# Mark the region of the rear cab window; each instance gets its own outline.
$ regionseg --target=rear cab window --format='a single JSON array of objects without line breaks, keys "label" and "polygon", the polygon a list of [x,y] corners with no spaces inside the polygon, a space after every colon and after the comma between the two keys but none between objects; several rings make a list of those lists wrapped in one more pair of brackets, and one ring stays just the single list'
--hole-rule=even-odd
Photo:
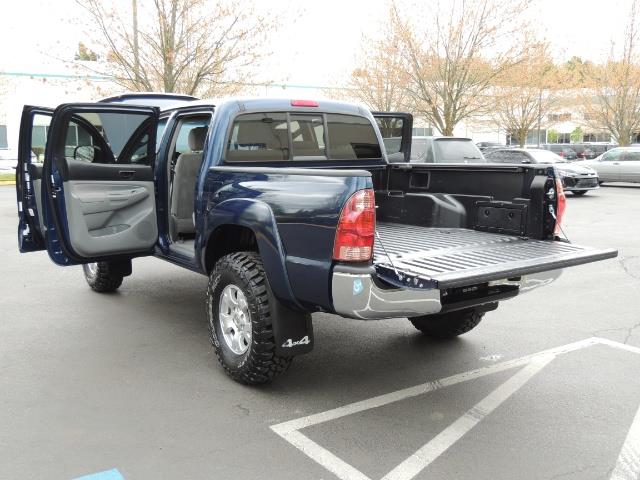
[{"label": "rear cab window", "polygon": [[349,160],[382,159],[382,152],[374,127],[368,118],[356,115],[324,113],[265,112],[240,114],[235,118],[228,138],[225,158],[225,162],[265,162],[284,161]]}]

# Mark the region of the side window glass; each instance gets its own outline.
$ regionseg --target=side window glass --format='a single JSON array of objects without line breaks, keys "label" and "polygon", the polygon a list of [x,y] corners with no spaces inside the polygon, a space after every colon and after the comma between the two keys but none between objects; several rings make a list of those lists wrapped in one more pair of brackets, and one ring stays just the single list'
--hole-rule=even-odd
[{"label": "side window glass", "polygon": [[602,156],[602,161],[616,161],[620,160],[620,157],[622,152],[620,151],[610,151],[606,153]]},{"label": "side window glass", "polygon": [[152,123],[147,114],[129,113],[95,112],[83,112],[74,114],[70,117],[66,126],[66,132],[64,146],[64,155],[67,160],[92,163],[115,164],[126,164],[133,163],[149,165],[148,151],[149,129]]},{"label": "side window glass", "polygon": [[160,151],[159,150],[162,139],[163,134],[166,128],[167,122],[168,122],[168,118],[163,118],[158,121],[158,122],[156,134],[156,152]]},{"label": "side window glass", "polygon": [[385,148],[388,155],[396,154],[401,152],[401,145],[404,122],[404,118],[400,117],[376,117],[376,121],[384,142]]},{"label": "side window glass", "polygon": [[44,156],[49,128],[51,121],[51,116],[39,114],[35,114],[33,117],[33,122],[31,136],[31,162],[41,164],[44,162]]},{"label": "side window glass", "polygon": [[199,114],[181,118],[178,122],[178,126],[173,134],[169,156],[170,167],[173,174],[176,164],[181,155],[186,154],[195,154],[200,156],[200,160],[202,160],[202,154],[211,116],[207,114]]},{"label": "side window glass", "polygon": [[[232,162],[237,161],[253,162],[289,160],[289,147],[287,117],[285,113],[268,113],[260,113],[239,115],[234,121],[227,146],[226,161]],[[302,132],[301,127],[302,119],[295,122],[298,128],[297,136],[301,142],[309,138],[309,132]],[[316,143],[316,148],[320,147]]]}]

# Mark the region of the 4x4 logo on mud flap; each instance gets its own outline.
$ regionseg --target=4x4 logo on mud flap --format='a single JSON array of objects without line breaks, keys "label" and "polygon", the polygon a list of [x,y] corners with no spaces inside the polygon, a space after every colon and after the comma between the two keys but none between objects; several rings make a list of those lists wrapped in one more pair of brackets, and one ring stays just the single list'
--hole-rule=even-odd
[{"label": "4x4 logo on mud flap", "polygon": [[308,336],[304,336],[304,337],[297,341],[294,341],[290,338],[285,341],[282,346],[284,348],[289,348],[300,345],[307,345],[311,343]]}]

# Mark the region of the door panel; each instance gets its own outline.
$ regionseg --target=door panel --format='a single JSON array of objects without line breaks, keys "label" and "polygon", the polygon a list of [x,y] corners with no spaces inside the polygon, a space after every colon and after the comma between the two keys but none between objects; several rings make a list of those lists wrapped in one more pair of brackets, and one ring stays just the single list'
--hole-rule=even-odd
[{"label": "door panel", "polygon": [[59,107],[54,114],[44,170],[47,210],[51,212],[47,217],[47,227],[55,232],[47,242],[49,254],[57,264],[87,263],[91,261],[128,258],[152,253],[158,236],[155,202],[154,166],[155,144],[158,110],[150,107],[121,106],[98,104],[72,104]]},{"label": "door panel", "polygon": [[619,171],[621,152],[613,150],[604,154],[602,158],[598,163],[596,167],[600,181],[614,182],[619,181]]},{"label": "door panel", "polygon": [[621,159],[619,167],[619,181],[626,182],[640,182],[640,152],[634,151],[627,151]]},{"label": "door panel", "polygon": [[19,138],[19,144],[16,191],[18,206],[18,233],[19,251],[24,252],[43,250],[45,246],[44,238],[45,234],[43,215],[41,189],[42,165],[47,139],[47,134],[51,120],[53,110],[42,107],[25,106],[22,114]]},{"label": "door panel", "polygon": [[75,180],[70,180],[65,186],[64,192],[70,241],[75,251],[83,257],[89,257],[139,251],[147,249],[154,244],[157,237],[157,225],[154,204],[154,189],[153,182],[136,182],[132,181],[122,182]]},{"label": "door panel", "polygon": [[389,162],[410,162],[411,150],[413,120],[412,115],[408,113],[386,112],[371,112],[376,120],[383,139]]}]

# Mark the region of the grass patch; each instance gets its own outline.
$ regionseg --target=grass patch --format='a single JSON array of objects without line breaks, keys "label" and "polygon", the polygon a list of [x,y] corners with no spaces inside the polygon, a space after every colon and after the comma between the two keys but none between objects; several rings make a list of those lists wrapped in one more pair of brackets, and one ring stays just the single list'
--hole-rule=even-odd
[{"label": "grass patch", "polygon": [[15,172],[10,172],[4,173],[0,173],[0,182],[7,182],[9,181],[14,182],[15,180]]}]

